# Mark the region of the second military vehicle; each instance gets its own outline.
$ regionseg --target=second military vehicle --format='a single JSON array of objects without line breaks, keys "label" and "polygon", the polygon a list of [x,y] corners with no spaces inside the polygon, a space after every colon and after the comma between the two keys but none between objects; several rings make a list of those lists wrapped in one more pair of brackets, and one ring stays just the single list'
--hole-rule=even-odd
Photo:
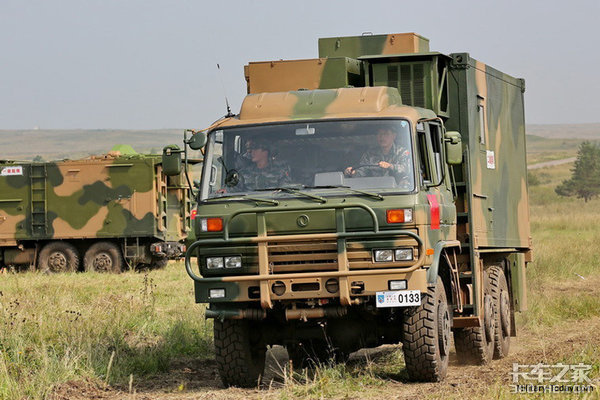
[{"label": "second military vehicle", "polygon": [[[429,51],[428,40],[413,33],[320,39],[318,59],[250,63],[245,70],[249,90],[238,115],[225,117],[191,137],[190,147],[206,149],[195,224],[197,240],[188,249],[185,268],[194,280],[196,303],[210,303],[205,316],[214,319],[214,340],[218,368],[224,385],[253,386],[261,379],[267,345],[285,345],[294,366],[301,367],[313,361],[344,360],[351,351],[401,341],[408,375],[418,381],[438,381],[446,377],[452,333],[459,361],[481,363],[508,354],[511,336],[515,336],[514,312],[526,309],[525,268],[531,257],[525,151],[524,82],[474,59],[467,53],[444,54]],[[198,266],[191,265],[191,256],[197,257]]]},{"label": "second military vehicle", "polygon": [[[180,164],[171,165],[172,176],[165,176],[160,155],[123,154],[113,151],[107,155],[90,157],[86,159],[51,162],[34,162],[0,161],[0,266],[23,266],[49,272],[69,272],[82,268],[87,271],[118,272],[127,265],[136,266],[163,267],[169,259],[182,257],[185,251],[184,241],[190,229],[190,211],[191,206],[189,188]],[[164,150],[175,155],[180,150],[175,146],[169,146]]]}]

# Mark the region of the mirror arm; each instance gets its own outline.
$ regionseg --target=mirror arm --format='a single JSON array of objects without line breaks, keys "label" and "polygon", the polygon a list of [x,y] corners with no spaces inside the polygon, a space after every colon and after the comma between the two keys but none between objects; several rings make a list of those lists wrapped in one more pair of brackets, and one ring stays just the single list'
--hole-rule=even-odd
[{"label": "mirror arm", "polygon": [[184,172],[188,185],[190,192],[193,197],[193,188],[188,172],[188,164],[187,137],[187,133],[191,130],[187,129],[185,130],[184,131],[184,151],[183,149],[184,157]]}]

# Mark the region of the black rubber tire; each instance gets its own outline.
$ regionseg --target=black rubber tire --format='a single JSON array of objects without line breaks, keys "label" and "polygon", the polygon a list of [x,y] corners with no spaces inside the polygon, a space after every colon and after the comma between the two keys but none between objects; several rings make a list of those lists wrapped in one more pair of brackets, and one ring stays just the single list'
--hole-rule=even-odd
[{"label": "black rubber tire", "polygon": [[84,269],[88,272],[95,272],[120,273],[124,264],[122,253],[119,247],[115,243],[102,241],[95,243],[89,247],[84,256]]},{"label": "black rubber tire", "polygon": [[170,260],[166,257],[152,257],[151,263],[150,266],[151,269],[162,269],[166,267],[169,261]]},{"label": "black rubber tire", "polygon": [[260,329],[251,326],[248,320],[214,320],[214,334],[215,356],[218,372],[225,387],[235,386],[245,388],[258,387],[265,367],[266,347],[260,336]]},{"label": "black rubber tire", "polygon": [[498,359],[503,358],[509,354],[510,346],[511,321],[510,296],[506,279],[502,266],[494,266],[490,268],[490,275],[492,294],[495,305],[495,332],[494,359]]},{"label": "black rubber tire", "polygon": [[38,256],[38,267],[40,271],[47,273],[70,272],[74,272],[78,270],[80,262],[79,254],[76,248],[68,242],[59,241],[55,241],[47,244],[43,247]]},{"label": "black rubber tire", "polygon": [[[464,364],[472,364],[481,365],[489,363],[492,360],[494,352],[494,341],[495,329],[486,333],[486,329],[484,325],[483,327],[463,328],[458,328],[454,330],[454,339],[456,352],[459,363]],[[483,276],[484,284],[484,300],[487,296],[492,304],[493,303],[490,275],[486,269]],[[491,319],[495,322],[495,313],[492,308]],[[496,324],[492,324],[494,328]]]},{"label": "black rubber tire", "polygon": [[446,375],[449,361],[450,337],[452,318],[451,312],[448,306],[446,294],[442,280],[439,276],[434,288],[430,288],[426,294],[422,294],[422,305],[414,307],[404,309],[402,345],[407,372],[411,380],[425,382],[438,382],[444,379]]}]

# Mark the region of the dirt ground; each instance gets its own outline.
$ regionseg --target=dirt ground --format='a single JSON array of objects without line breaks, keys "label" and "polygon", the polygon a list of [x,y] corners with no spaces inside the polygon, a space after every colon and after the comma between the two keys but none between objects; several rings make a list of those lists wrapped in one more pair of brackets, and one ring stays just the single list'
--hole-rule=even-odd
[{"label": "dirt ground", "polygon": [[[389,380],[385,387],[386,398],[393,399],[407,398],[472,396],[484,395],[492,384],[499,384],[505,386],[508,393],[511,377],[512,363],[533,364],[540,362],[553,364],[562,358],[572,354],[590,343],[600,343],[600,317],[585,321],[579,321],[552,328],[543,328],[536,332],[529,330],[521,330],[518,337],[513,339],[509,356],[485,366],[468,366],[458,365],[454,354],[452,354],[448,375],[443,383],[414,383]],[[55,388],[50,398],[57,400],[104,399],[108,400],[123,399],[147,400],[154,399],[184,400],[199,399],[244,399],[277,398],[281,395],[282,380],[277,378],[273,372],[280,370],[282,366],[287,364],[287,353],[282,347],[274,347],[268,356],[266,378],[271,381],[271,385],[261,389],[222,389],[214,361],[183,359],[173,363],[168,373],[132,382],[131,391],[129,387],[109,387],[89,380],[65,383]],[[363,351],[353,354],[349,363],[358,363],[363,362],[366,353],[372,361],[379,356],[395,350],[395,346],[384,346],[367,352]],[[368,391],[356,394],[356,399],[371,397]]]}]

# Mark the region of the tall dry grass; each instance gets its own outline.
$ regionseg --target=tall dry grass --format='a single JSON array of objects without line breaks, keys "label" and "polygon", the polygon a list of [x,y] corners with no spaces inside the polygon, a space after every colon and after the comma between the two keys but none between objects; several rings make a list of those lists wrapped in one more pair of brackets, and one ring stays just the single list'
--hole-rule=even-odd
[{"label": "tall dry grass", "polygon": [[192,303],[192,287],[180,265],[174,265],[165,270],[144,274],[129,272],[118,275],[106,275],[91,273],[48,275],[33,273],[0,275],[0,399],[44,398],[56,383],[88,377],[109,382],[124,382],[130,375],[139,376],[167,370],[171,360],[180,356],[211,357],[212,325],[203,318],[203,307]]}]

